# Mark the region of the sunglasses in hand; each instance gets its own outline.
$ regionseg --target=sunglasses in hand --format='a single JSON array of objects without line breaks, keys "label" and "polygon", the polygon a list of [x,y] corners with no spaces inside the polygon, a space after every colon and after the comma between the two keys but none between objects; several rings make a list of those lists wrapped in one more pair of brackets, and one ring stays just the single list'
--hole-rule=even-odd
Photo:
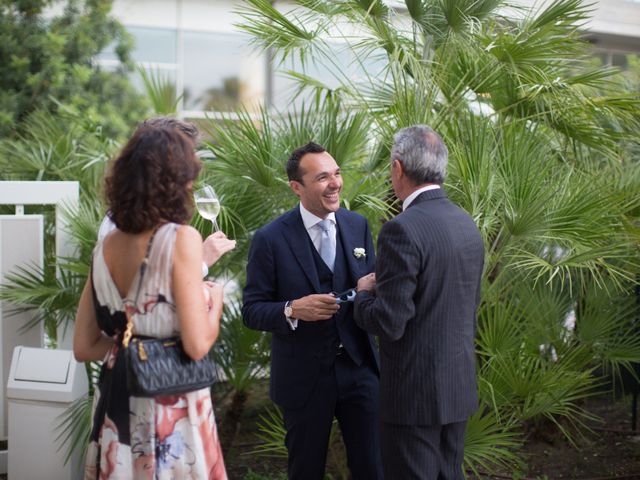
[{"label": "sunglasses in hand", "polygon": [[345,291],[338,293],[333,292],[331,293],[336,299],[336,303],[339,304],[349,302],[353,302],[356,296],[356,292],[355,288],[352,288]]}]

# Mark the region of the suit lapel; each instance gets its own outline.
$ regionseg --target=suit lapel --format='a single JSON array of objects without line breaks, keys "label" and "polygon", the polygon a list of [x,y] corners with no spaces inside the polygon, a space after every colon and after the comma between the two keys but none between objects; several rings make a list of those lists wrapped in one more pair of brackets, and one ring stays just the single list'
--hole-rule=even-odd
[{"label": "suit lapel", "polygon": [[360,278],[361,274],[358,262],[359,261],[352,253],[355,247],[364,247],[364,245],[354,245],[357,241],[357,235],[356,228],[342,209],[341,209],[336,212],[336,222],[338,226],[338,230],[347,262],[348,271],[353,282]]},{"label": "suit lapel", "polygon": [[312,285],[316,292],[320,292],[320,284],[315,264],[313,258],[312,245],[309,239],[308,233],[305,227],[298,206],[291,211],[289,216],[283,222],[285,226],[284,236],[291,249],[294,258],[299,264],[302,270]]}]

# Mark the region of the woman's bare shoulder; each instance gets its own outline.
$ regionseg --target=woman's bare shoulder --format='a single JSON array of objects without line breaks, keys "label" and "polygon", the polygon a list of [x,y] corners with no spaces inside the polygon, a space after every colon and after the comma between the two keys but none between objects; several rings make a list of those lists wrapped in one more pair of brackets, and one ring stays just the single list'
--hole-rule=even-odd
[{"label": "woman's bare shoulder", "polygon": [[199,247],[201,247],[203,240],[198,230],[188,225],[180,225],[176,233],[176,239],[175,248],[179,255],[189,252],[194,252]]}]

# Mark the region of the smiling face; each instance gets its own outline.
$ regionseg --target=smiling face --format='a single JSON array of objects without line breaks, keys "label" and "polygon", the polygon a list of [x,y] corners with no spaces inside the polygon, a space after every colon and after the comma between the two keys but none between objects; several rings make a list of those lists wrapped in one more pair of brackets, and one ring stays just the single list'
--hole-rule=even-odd
[{"label": "smiling face", "polygon": [[328,152],[308,153],[301,158],[299,166],[302,181],[291,180],[290,185],[295,194],[299,197],[302,204],[308,211],[323,219],[330,213],[338,210],[340,205],[339,193],[343,184],[339,166]]}]

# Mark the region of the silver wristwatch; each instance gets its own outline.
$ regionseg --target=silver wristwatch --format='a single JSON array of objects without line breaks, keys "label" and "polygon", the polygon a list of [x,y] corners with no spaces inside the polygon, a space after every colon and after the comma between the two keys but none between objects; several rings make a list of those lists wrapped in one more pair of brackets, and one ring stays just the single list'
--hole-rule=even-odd
[{"label": "silver wristwatch", "polygon": [[285,303],[284,310],[284,314],[286,318],[292,318],[293,316],[292,301],[288,301]]}]

